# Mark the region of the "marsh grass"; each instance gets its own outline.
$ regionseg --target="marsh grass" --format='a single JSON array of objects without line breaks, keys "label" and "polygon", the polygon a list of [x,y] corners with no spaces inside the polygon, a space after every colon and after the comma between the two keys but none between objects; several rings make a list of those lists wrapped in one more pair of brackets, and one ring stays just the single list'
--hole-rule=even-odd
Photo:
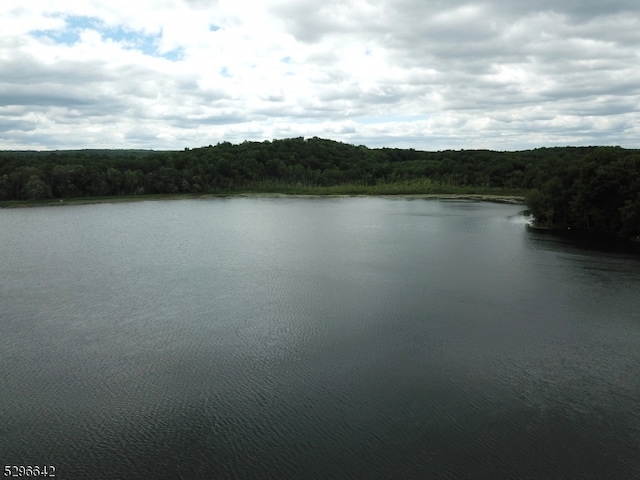
[{"label": "marsh grass", "polygon": [[381,183],[374,185],[351,183],[329,186],[311,186],[271,183],[265,183],[247,187],[218,190],[203,194],[185,194],[130,195],[116,196],[67,198],[63,200],[58,199],[36,200],[4,201],[0,202],[0,208],[39,206],[57,206],[102,203],[127,202],[142,201],[224,197],[238,195],[303,195],[320,196],[361,195],[382,196],[424,195],[435,196],[439,195],[450,196],[497,197],[524,198],[526,190],[483,187],[474,187],[448,186],[417,180],[391,183]]}]

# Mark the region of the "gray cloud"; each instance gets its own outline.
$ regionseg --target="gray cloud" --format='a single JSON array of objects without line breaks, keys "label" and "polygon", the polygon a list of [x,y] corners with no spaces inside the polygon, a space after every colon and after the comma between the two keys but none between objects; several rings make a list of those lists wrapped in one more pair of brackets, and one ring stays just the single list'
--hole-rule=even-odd
[{"label": "gray cloud", "polygon": [[[19,33],[0,30],[0,148],[112,147],[181,148],[225,140],[233,141],[270,139],[278,136],[319,135],[364,145],[424,148],[488,148],[511,149],[563,144],[618,144],[635,147],[640,129],[640,3],[633,1],[612,1],[488,0],[484,2],[410,0],[302,2],[295,0],[269,0],[245,9],[212,0],[180,0],[164,14],[141,7],[139,11],[118,0],[86,11],[64,11],[64,18],[104,15],[106,26],[116,20],[131,23],[117,27],[128,33],[126,46],[84,26],[72,46],[54,42],[64,31],[46,38],[29,32],[55,28],[39,26],[53,13],[29,11],[10,25],[34,25]],[[182,52],[179,59],[158,58],[136,47],[134,32],[158,31],[158,46]]]}]

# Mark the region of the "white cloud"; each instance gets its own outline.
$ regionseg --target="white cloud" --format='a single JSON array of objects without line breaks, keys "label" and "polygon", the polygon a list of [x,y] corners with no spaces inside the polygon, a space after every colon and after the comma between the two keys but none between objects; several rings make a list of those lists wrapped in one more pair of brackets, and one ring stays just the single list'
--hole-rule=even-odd
[{"label": "white cloud", "polygon": [[466,148],[517,149],[551,145],[612,144],[635,147],[640,129],[640,5],[631,1],[604,2],[498,1],[357,0],[317,2],[294,0],[143,0],[135,2],[92,0],[58,2],[3,0],[0,17],[0,148],[131,148],[178,149],[225,141],[257,140],[295,136],[321,136],[369,146],[397,146],[427,149]]}]

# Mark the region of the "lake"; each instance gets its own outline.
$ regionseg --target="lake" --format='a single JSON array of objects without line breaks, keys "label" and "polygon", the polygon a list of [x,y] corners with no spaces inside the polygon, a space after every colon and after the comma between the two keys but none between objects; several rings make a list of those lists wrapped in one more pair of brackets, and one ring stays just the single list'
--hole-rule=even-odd
[{"label": "lake", "polygon": [[529,231],[519,205],[466,201],[372,198],[221,198],[0,210],[0,465],[53,465],[57,479],[299,479],[303,478],[422,479],[640,479],[640,256],[624,252],[584,248],[560,237]]}]

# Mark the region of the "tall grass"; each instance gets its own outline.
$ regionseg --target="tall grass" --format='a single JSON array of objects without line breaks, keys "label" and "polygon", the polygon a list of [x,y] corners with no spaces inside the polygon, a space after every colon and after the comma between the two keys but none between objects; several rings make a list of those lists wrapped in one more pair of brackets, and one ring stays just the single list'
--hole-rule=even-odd
[{"label": "tall grass", "polygon": [[444,185],[424,179],[389,183],[380,183],[373,185],[368,185],[356,183],[348,183],[330,186],[311,186],[271,183],[273,184],[264,184],[233,190],[237,193],[270,193],[293,194],[322,195],[401,195],[424,194],[466,194],[489,195],[522,196],[526,194],[526,190],[470,186],[458,186]]}]

